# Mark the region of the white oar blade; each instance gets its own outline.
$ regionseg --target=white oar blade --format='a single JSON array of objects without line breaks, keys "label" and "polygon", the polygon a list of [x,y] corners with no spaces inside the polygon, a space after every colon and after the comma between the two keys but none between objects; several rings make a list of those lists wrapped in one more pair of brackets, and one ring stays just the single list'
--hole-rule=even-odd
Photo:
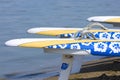
[{"label": "white oar blade", "polygon": [[53,27],[49,28],[51,27],[47,28],[41,28],[43,27],[39,28],[34,28],[28,29],[28,31],[26,32],[30,33],[43,35],[56,36],[61,34],[74,33],[78,31],[78,30],[82,30],[82,28],[51,28]]},{"label": "white oar blade", "polygon": [[42,48],[53,45],[62,44],[73,43],[80,42],[82,41],[71,39],[60,39],[52,38],[54,39],[48,38],[34,38],[24,39],[20,38],[22,39],[16,39],[10,40],[5,43],[7,46],[16,46],[25,47],[38,48]]},{"label": "white oar blade", "polygon": [[8,46],[14,46],[27,47],[31,47],[40,48],[45,47],[49,45],[48,43],[52,41],[52,40],[56,40],[58,39],[54,39],[48,38],[50,39],[46,38],[48,39],[44,38],[23,38],[19,39],[13,39],[6,42],[4,43]]},{"label": "white oar blade", "polygon": [[91,17],[87,19],[88,21],[97,22],[112,23],[120,23],[120,16],[93,16],[95,17]]},{"label": "white oar blade", "polygon": [[21,41],[18,39],[12,39],[14,40],[10,40],[6,42],[5,41],[5,45],[10,46],[17,46],[21,44],[22,44],[22,39]]},{"label": "white oar blade", "polygon": [[116,42],[114,41],[119,42],[119,40],[80,40],[68,39],[64,39],[50,38],[28,38],[24,39],[20,38],[22,39],[16,39],[10,40],[5,43],[7,46],[15,46],[26,47],[37,48],[41,48],[54,45],[66,44],[77,43],[81,43],[90,42],[88,43],[95,42],[105,42],[103,41],[110,42]]},{"label": "white oar blade", "polygon": [[6,42],[4,43],[8,46],[19,46],[23,44],[28,43],[40,41],[44,41],[46,39],[24,39],[20,38],[22,39],[13,39]]}]

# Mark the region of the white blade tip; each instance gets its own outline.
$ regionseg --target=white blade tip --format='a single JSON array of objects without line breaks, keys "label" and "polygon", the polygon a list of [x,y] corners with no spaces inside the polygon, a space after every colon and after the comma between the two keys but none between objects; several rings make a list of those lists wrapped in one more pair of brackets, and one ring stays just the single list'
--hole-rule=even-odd
[{"label": "white blade tip", "polygon": [[18,46],[18,42],[17,44],[18,39],[15,39],[7,41],[5,43],[6,46]]}]

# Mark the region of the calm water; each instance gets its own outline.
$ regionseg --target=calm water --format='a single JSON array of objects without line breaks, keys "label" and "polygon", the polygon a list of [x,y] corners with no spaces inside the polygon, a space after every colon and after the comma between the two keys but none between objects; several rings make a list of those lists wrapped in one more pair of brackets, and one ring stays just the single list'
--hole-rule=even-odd
[{"label": "calm water", "polygon": [[[94,16],[98,16],[107,15],[107,16],[111,15],[120,16],[120,0],[71,0],[0,0],[0,49],[0,75],[1,77],[5,77],[12,80],[14,79],[17,80],[31,80],[28,78],[32,78],[35,80],[40,77],[44,77],[45,75],[40,74],[41,72],[52,71],[52,70],[57,71],[58,69],[59,64],[61,55],[48,54],[48,55],[43,53],[42,49],[36,49],[12,47],[8,47],[4,45],[4,42],[10,39],[17,38],[21,38],[28,37],[26,38],[33,37],[45,37],[43,36],[31,34],[26,33],[27,29],[34,27],[84,27],[84,26],[89,23],[85,20],[89,17]],[[54,73],[46,73],[46,75],[54,75]],[[93,56],[91,59],[94,58]]]}]

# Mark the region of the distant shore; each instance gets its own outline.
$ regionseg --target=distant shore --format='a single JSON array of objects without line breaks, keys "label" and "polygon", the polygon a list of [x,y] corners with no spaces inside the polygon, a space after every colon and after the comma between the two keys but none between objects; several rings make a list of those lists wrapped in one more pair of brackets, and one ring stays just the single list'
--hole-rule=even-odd
[{"label": "distant shore", "polygon": [[[110,57],[108,58],[103,58],[98,60],[86,62],[84,65],[83,63],[80,73],[70,75],[69,80],[120,80],[120,58],[118,57]],[[58,80],[58,77],[51,77],[49,78],[43,80]]]}]

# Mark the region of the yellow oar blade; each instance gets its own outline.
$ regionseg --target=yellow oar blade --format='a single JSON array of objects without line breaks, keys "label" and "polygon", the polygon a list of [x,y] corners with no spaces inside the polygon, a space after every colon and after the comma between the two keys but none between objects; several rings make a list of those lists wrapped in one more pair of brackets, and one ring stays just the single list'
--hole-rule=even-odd
[{"label": "yellow oar blade", "polygon": [[[75,35],[70,33],[76,33],[78,31],[84,29],[82,28],[32,28],[28,30],[28,33],[38,34],[43,35],[56,36],[58,36],[62,34],[71,34],[73,36]],[[99,32],[120,32],[120,30],[114,29],[109,29],[107,30],[89,30],[89,32],[94,32],[92,33],[96,32],[94,33]]]},{"label": "yellow oar blade", "polygon": [[41,28],[43,27],[39,28],[32,28],[27,31],[28,33],[39,34],[43,35],[56,36],[62,34],[74,33],[78,31],[78,30],[82,30],[82,28],[49,28],[51,27],[47,28]]},{"label": "yellow oar blade", "polygon": [[113,42],[117,40],[81,40],[67,39],[59,39],[53,38],[54,39],[45,38],[47,39],[43,38],[39,39],[41,38],[34,39],[32,38],[30,39],[16,39],[10,40],[5,43],[7,46],[16,46],[25,47],[38,48],[42,48],[53,45],[65,44],[72,43],[78,43],[91,42],[108,42],[106,41]]},{"label": "yellow oar blade", "polygon": [[14,46],[27,47],[37,48],[41,48],[46,47],[51,45],[64,44],[71,43],[82,42],[82,41],[71,39],[12,39],[14,40],[10,40],[5,43],[7,46]]}]

